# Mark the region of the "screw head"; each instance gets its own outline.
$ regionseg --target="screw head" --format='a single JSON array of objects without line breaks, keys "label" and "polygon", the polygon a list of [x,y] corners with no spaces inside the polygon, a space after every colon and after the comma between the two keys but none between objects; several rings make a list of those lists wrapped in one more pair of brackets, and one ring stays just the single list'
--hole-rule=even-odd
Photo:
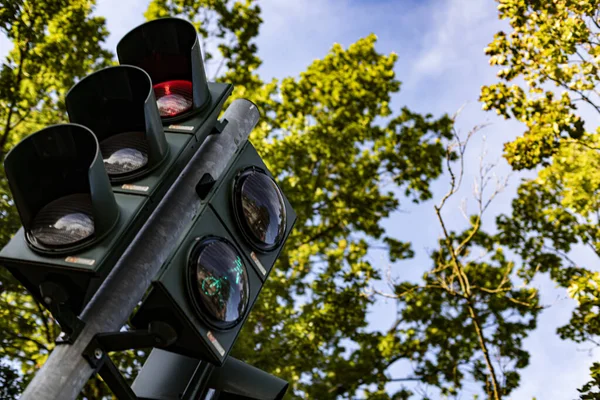
[{"label": "screw head", "polygon": [[50,297],[46,296],[43,299],[44,303],[48,305],[50,305],[52,303],[52,299]]},{"label": "screw head", "polygon": [[94,354],[95,358],[99,360],[102,358],[103,354],[102,350],[100,349],[95,349]]}]

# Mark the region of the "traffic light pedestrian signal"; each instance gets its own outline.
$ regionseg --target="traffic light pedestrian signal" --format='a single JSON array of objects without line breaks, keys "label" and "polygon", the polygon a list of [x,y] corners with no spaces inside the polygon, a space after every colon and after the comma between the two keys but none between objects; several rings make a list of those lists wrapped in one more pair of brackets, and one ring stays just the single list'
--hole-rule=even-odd
[{"label": "traffic light pedestrian signal", "polygon": [[207,360],[217,365],[223,363],[232,347],[251,309],[291,230],[296,218],[294,211],[250,142],[246,142],[239,150],[227,171],[217,182],[206,176],[197,187],[198,194],[203,200],[202,208],[175,252],[162,268],[140,308],[131,321],[134,326],[143,327],[154,321],[166,322],[175,328],[179,339],[166,350]]}]

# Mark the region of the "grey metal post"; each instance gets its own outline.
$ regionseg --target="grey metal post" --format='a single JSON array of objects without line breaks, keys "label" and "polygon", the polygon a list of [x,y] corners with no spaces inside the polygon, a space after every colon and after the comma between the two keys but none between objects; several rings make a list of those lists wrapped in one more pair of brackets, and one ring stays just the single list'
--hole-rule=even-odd
[{"label": "grey metal post", "polygon": [[73,344],[57,346],[23,393],[21,400],[74,400],[92,375],[93,370],[81,354],[95,334],[103,332],[115,332],[120,330],[149,286],[153,278],[169,255],[175,248],[178,240],[199,208],[199,200],[194,188],[204,174],[208,173],[216,179],[221,175],[236,150],[246,139],[259,120],[259,113],[255,105],[248,100],[240,99],[233,102],[222,116],[229,122],[221,133],[209,136],[201,146],[164,197],[147,222],[136,236],[121,258],[80,316],[86,325]]}]

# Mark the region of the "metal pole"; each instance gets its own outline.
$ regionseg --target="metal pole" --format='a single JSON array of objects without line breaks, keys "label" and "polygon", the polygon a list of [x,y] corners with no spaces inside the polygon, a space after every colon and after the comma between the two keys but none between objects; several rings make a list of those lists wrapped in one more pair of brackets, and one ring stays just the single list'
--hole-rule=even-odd
[{"label": "metal pole", "polygon": [[178,240],[198,210],[200,202],[194,187],[206,172],[217,180],[237,149],[247,138],[259,120],[259,112],[254,104],[244,99],[233,101],[222,117],[229,122],[220,134],[209,135],[161,201],[157,208],[137,235],[80,316],[86,325],[73,344],[57,346],[23,393],[21,400],[75,400],[93,373],[93,369],[81,354],[95,334],[103,332],[117,332],[123,326],[164,262],[176,246]]}]

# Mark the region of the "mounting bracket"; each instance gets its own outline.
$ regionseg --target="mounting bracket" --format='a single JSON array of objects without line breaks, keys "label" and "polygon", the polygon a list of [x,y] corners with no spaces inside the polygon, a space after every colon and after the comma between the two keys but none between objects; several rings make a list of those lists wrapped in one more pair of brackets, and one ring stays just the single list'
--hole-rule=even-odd
[{"label": "mounting bracket", "polygon": [[47,281],[39,284],[39,289],[42,300],[60,326],[62,331],[55,341],[56,345],[65,344],[72,344],[81,332],[85,324],[72,310],[68,305],[69,295],[67,291],[61,284],[51,281]]},{"label": "mounting bracket", "polygon": [[115,396],[120,400],[138,400],[138,398],[113,362],[108,355],[108,352],[130,350],[152,347],[160,348],[169,346],[177,340],[177,335],[175,331],[171,326],[163,322],[157,321],[149,324],[148,330],[137,330],[108,333],[100,333],[94,336],[84,351],[82,355],[107,384]]},{"label": "mounting bracket", "polygon": [[229,122],[227,119],[223,118],[223,119],[217,121],[215,125],[211,131],[210,134],[219,134],[223,131],[225,127],[228,123]]}]

